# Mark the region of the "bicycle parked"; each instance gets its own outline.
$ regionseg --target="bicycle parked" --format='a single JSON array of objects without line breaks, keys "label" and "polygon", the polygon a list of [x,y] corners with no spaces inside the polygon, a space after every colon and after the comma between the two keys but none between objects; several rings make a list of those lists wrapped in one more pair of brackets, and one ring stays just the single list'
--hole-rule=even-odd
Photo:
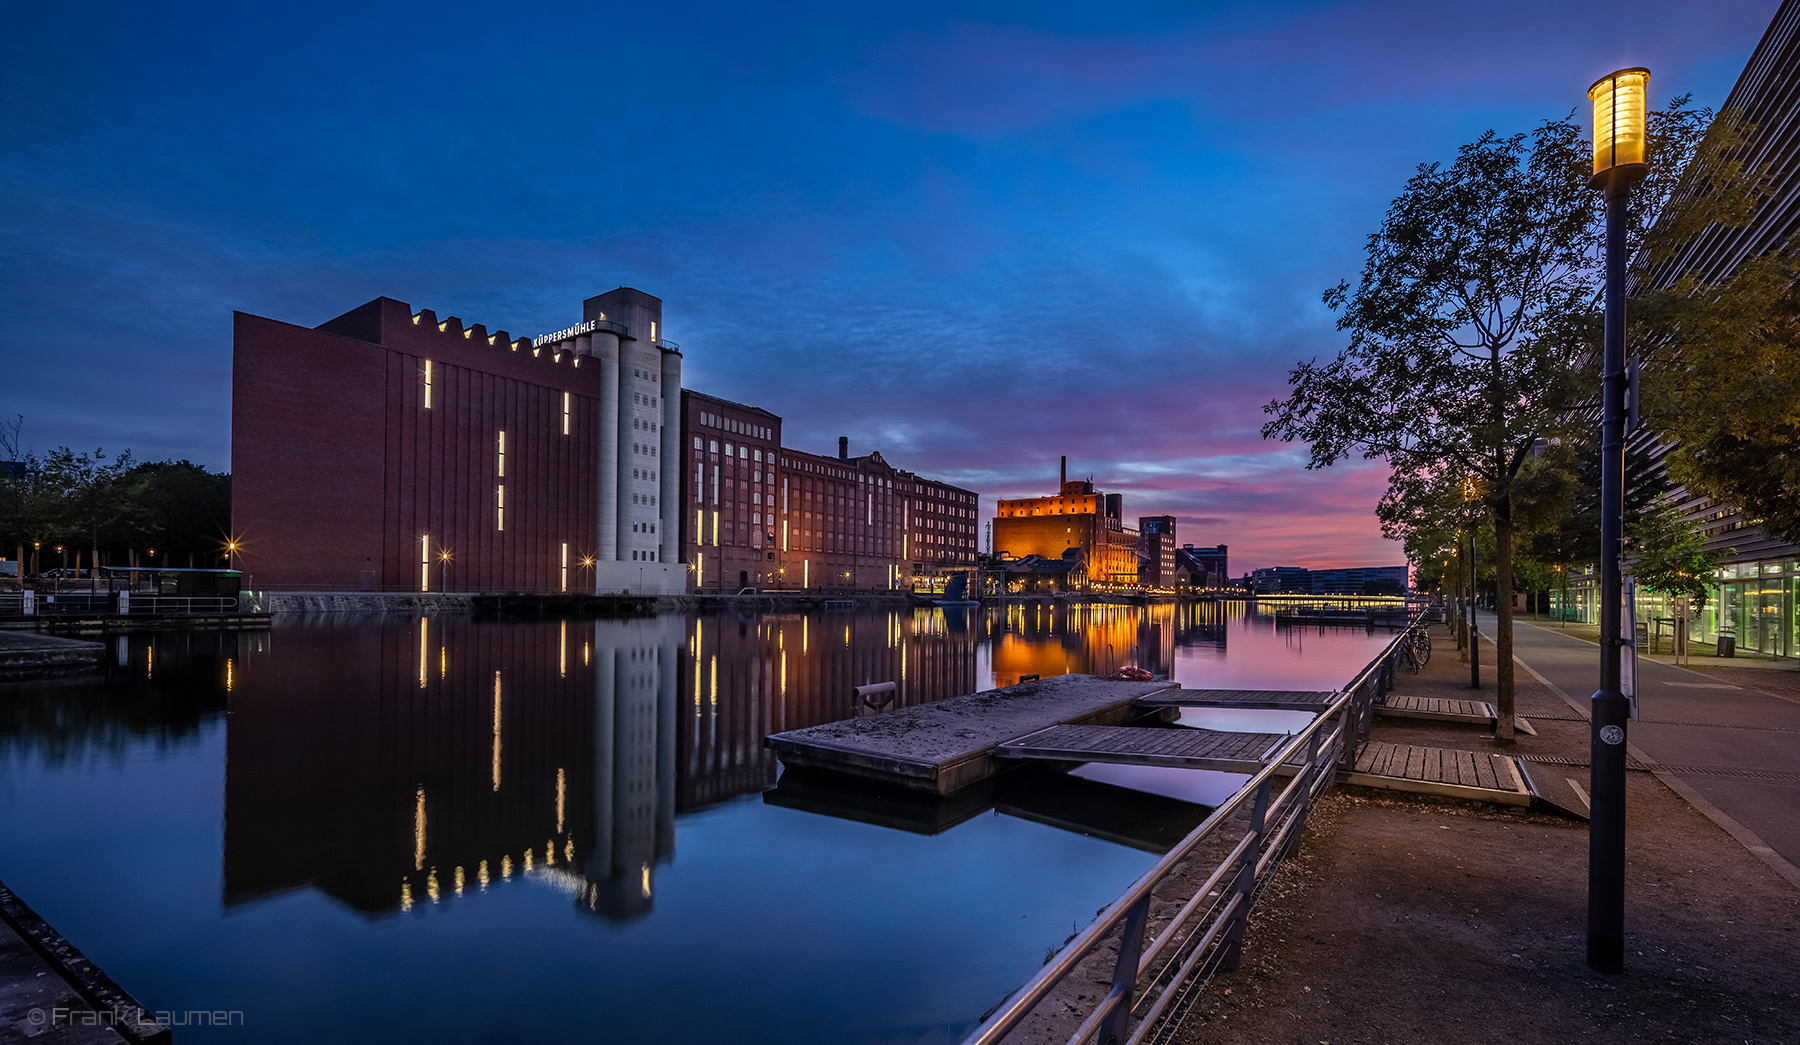
[{"label": "bicycle parked", "polygon": [[1416,674],[1429,662],[1431,651],[1431,644],[1429,632],[1423,624],[1419,623],[1409,628],[1400,645],[1401,664]]}]

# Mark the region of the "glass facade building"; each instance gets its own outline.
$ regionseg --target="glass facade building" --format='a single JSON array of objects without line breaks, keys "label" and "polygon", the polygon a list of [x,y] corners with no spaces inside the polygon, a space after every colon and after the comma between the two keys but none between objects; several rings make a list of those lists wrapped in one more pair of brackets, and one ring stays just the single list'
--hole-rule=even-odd
[{"label": "glass facade building", "polygon": [[[1779,657],[1800,657],[1800,639],[1796,635],[1796,610],[1800,603],[1800,558],[1782,559],[1725,564],[1715,576],[1705,606],[1690,613],[1690,636],[1697,641],[1715,644],[1720,634],[1733,636],[1737,649]],[[1597,577],[1591,573],[1576,573],[1569,578],[1566,586],[1550,591],[1551,616],[1556,619],[1591,624],[1598,620]],[[1653,627],[1653,621],[1673,618],[1674,598],[1660,593],[1639,592],[1636,599],[1637,620]],[[1671,633],[1665,625],[1661,634],[1666,637]]]}]

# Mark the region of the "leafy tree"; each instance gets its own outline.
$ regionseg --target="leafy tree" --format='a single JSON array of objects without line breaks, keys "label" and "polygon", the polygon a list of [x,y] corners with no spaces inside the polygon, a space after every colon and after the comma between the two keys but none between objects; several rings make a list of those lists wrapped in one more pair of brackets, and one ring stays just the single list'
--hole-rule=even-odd
[{"label": "leafy tree", "polygon": [[1670,137],[1685,148],[1685,163],[1643,245],[1635,274],[1640,286],[1655,288],[1632,299],[1633,341],[1645,361],[1643,414],[1652,429],[1675,443],[1666,460],[1670,477],[1716,500],[1735,506],[1772,536],[1800,543],[1800,291],[1800,236],[1735,266],[1730,274],[1714,282],[1672,270],[1685,248],[1710,227],[1746,228],[1774,195],[1775,173],[1770,165],[1749,169],[1744,160],[1757,129],[1736,112],[1725,113],[1698,132],[1702,109]]},{"label": "leafy tree", "polygon": [[1772,536],[1800,544],[1800,292],[1796,288],[1800,262],[1792,246],[1742,263],[1730,277],[1711,285],[1689,275],[1648,302],[1646,323],[1654,323],[1645,387],[1645,420],[1676,445],[1666,458],[1670,477],[1720,502],[1733,505]]},{"label": "leafy tree", "polygon": [[1626,554],[1632,561],[1631,570],[1641,587],[1648,590],[1692,598],[1695,609],[1704,608],[1710,589],[1710,582],[1720,563],[1720,554],[1706,550],[1704,540],[1696,535],[1673,503],[1662,499],[1626,527]]},{"label": "leafy tree", "polygon": [[[1454,507],[1449,491],[1469,486],[1493,541],[1492,566],[1497,609],[1499,739],[1511,741],[1513,720],[1512,603],[1519,569],[1535,575],[1599,554],[1597,518],[1556,510],[1599,482],[1581,482],[1582,463],[1573,451],[1591,435],[1598,398],[1602,217],[1599,194],[1587,188],[1590,154],[1577,124],[1566,118],[1505,139],[1491,132],[1463,148],[1449,166],[1421,165],[1368,242],[1364,270],[1355,291],[1345,282],[1324,295],[1351,341],[1330,364],[1302,363],[1291,372],[1289,398],[1268,403],[1264,436],[1311,443],[1310,467],[1324,467],[1355,453],[1386,460],[1394,471],[1379,513],[1386,532],[1407,538],[1410,555],[1471,524]],[[1767,171],[1747,171],[1735,155],[1745,128],[1734,114],[1717,121],[1682,96],[1651,117],[1648,177],[1631,198],[1628,241],[1637,251],[1639,284],[1708,224],[1746,221],[1768,189]],[[1641,317],[1664,325],[1693,311],[1701,295],[1691,289]],[[1534,543],[1519,561],[1518,538],[1555,530],[1556,555]],[[1764,304],[1746,287],[1740,319]]]},{"label": "leafy tree", "polygon": [[110,544],[130,523],[132,507],[124,477],[130,466],[129,450],[110,459],[101,448],[87,454],[60,446],[35,463],[26,514],[30,526],[46,540],[78,548],[84,545],[97,554],[104,539]]},{"label": "leafy tree", "polygon": [[184,460],[142,463],[128,475],[141,540],[158,550],[161,563],[171,566],[191,554],[197,562],[213,565],[228,537],[230,513],[230,477]]},{"label": "leafy tree", "polygon": [[1355,453],[1385,460],[1393,470],[1386,505],[1416,508],[1441,503],[1469,483],[1495,534],[1499,739],[1509,743],[1513,734],[1512,594],[1516,483],[1539,440],[1574,432],[1578,406],[1592,397],[1592,307],[1601,279],[1594,252],[1599,197],[1586,187],[1589,152],[1573,120],[1547,121],[1533,132],[1503,138],[1490,131],[1462,149],[1451,165],[1421,165],[1367,244],[1365,266],[1356,290],[1344,282],[1324,294],[1350,341],[1331,363],[1308,361],[1291,370],[1289,398],[1268,403],[1264,436],[1310,443],[1309,469],[1328,466]]}]

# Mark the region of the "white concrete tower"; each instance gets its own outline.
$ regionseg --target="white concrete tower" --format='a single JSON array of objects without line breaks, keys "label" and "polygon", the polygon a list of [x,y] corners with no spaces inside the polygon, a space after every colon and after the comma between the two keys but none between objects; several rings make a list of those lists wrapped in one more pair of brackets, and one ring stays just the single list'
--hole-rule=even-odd
[{"label": "white concrete tower", "polygon": [[[662,303],[657,297],[624,287],[584,301],[584,320],[598,326],[593,332],[596,354],[609,342],[617,345],[616,367],[602,368],[616,375],[616,393],[607,397],[613,405],[613,417],[601,419],[602,454],[598,544],[611,552],[612,568],[596,570],[596,590],[667,594],[686,590],[686,575],[679,563],[678,527],[673,522],[679,499],[679,367],[679,353],[661,346]],[[610,470],[605,464],[605,444],[609,436],[616,450]],[[665,394],[672,381],[675,395]]]}]

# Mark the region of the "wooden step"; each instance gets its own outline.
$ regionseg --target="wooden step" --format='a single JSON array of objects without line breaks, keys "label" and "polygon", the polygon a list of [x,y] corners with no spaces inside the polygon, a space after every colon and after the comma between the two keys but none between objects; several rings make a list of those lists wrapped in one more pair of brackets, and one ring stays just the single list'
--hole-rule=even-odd
[{"label": "wooden step", "polygon": [[1508,805],[1529,806],[1533,796],[1516,758],[1488,752],[1371,742],[1361,752],[1352,771],[1339,773],[1340,782],[1370,787],[1476,799]]},{"label": "wooden step", "polygon": [[1414,697],[1391,693],[1374,709],[1378,716],[1493,725],[1498,716],[1492,703],[1474,700]]}]

